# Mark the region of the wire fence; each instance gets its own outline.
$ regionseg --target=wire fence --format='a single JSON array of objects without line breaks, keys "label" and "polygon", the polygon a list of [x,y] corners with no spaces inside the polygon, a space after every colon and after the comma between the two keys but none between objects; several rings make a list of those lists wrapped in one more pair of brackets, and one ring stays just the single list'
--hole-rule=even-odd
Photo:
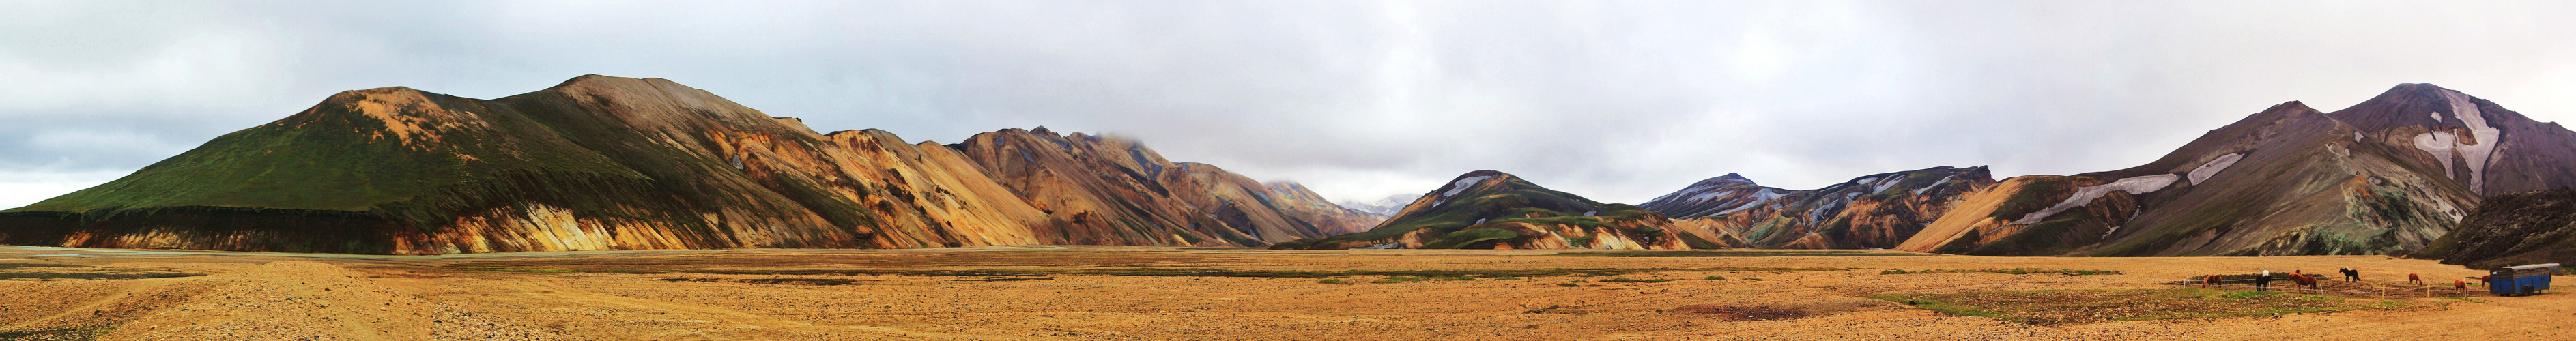
[{"label": "wire fence", "polygon": [[2257,285],[2254,279],[2231,279],[2212,284],[2197,280],[2171,281],[2162,284],[2229,290],[2277,292],[2328,295],[2360,298],[2419,298],[2497,296],[2481,285],[2474,283],[2466,287],[2440,286],[2401,281],[2363,279],[2368,282],[2406,283],[2402,285],[2386,286],[2367,284],[2369,288],[2350,288],[2340,284],[2329,289],[2329,281],[2320,280],[2317,287],[2302,286],[2291,280],[2275,280],[2267,285]]}]

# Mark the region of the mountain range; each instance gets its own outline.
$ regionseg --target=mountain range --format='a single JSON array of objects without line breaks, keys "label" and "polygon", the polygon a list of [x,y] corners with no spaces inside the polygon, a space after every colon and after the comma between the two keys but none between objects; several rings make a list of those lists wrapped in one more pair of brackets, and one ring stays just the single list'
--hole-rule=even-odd
[{"label": "mountain range", "polygon": [[[1881,248],[1921,252],[2013,256],[2208,256],[2406,254],[2435,245],[2434,251],[2498,249],[2523,242],[2515,232],[2481,232],[2494,237],[2444,239],[2477,209],[2486,196],[2576,186],[2576,134],[2554,123],[2538,122],[2483,99],[2428,84],[2402,84],[2355,106],[2328,114],[2295,101],[2282,103],[2210,132],[2151,163],[2125,169],[2068,175],[2030,175],[1994,180],[1985,167],[1942,167],[1868,175],[1819,189],[1793,190],[1762,186],[1733,172],[1710,178],[1636,206],[1672,219],[1666,230],[1717,246],[1822,249]],[[1393,233],[1421,228],[1404,225],[1438,209],[1419,200],[1362,237],[1332,237],[1321,241],[1387,241]],[[1564,211],[1548,205],[1513,206],[1508,203],[1479,212]],[[1482,247],[1478,245],[1398,243],[1384,245]],[[2481,214],[2530,216],[2510,210],[2480,210]],[[2481,231],[2516,231],[2541,227],[2498,227]],[[1458,218],[1447,218],[1434,227],[1456,225]],[[2544,251],[2515,249],[2520,254],[2555,254]]]},{"label": "mountain range", "polygon": [[1482,169],[1459,176],[1443,186],[1420,196],[1381,224],[1367,231],[1313,240],[1299,240],[1273,245],[1274,249],[1429,248],[1504,249],[1678,249],[1719,247],[1705,241],[1689,242],[1691,235],[1674,233],[1668,218],[1635,206],[1623,204],[1605,204],[1568,193],[1551,190],[1503,172]]},{"label": "mountain range", "polygon": [[587,75],[539,91],[490,100],[462,98],[397,87],[342,92],[285,119],[232,133],[108,183],[0,213],[0,243],[49,246],[406,254],[532,251],[721,248],[898,248],[1033,244],[1251,246],[1360,231],[1378,219],[1334,205],[1296,184],[1263,184],[1207,164],[1171,162],[1134,141],[1091,135],[1011,129],[980,134],[958,144],[910,143],[884,130],[816,132],[794,118],[772,117],[704,91],[666,80]]},{"label": "mountain range", "polygon": [[2569,258],[2576,250],[2559,231],[2576,217],[2554,214],[2568,192],[2530,192],[2576,186],[2576,132],[2526,117],[2486,100],[2428,84],[2402,84],[2353,107],[2324,113],[2293,100],[2208,132],[2151,163],[2117,170],[1995,179],[1986,167],[1938,167],[1866,175],[1813,190],[1775,189],[1730,172],[1637,205],[1601,203],[1491,169],[1463,174],[1428,192],[1337,204],[1296,183],[1263,183],[1209,164],[1170,161],[1135,140],[1037,129],[984,132],[953,144],[913,143],[878,129],[818,133],[794,118],[774,117],[672,81],[587,75],[540,91],[487,101],[395,87],[342,92],[287,118],[232,133],[108,183],[0,213],[0,243],[50,246],[401,254],[699,248],[903,248],[1041,244],[1267,247],[1287,249],[1410,248],[1526,249],[1531,248],[1650,249],[1714,248],[1881,249],[1996,256],[2205,256],[2410,254],[2476,264]]}]

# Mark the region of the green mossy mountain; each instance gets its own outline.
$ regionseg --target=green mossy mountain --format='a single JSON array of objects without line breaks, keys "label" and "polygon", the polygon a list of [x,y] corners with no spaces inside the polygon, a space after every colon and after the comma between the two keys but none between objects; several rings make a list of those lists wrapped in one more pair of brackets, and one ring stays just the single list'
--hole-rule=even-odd
[{"label": "green mossy mountain", "polygon": [[[1302,195],[1276,201],[1264,196],[1271,186],[1212,168],[1167,179],[1085,184],[1109,195],[1067,199],[1022,197],[1068,184],[987,174],[987,170],[1024,168],[1038,159],[980,158],[939,143],[911,143],[884,131],[862,130],[818,134],[794,118],[774,117],[672,81],[589,75],[536,92],[489,100],[462,98],[397,87],[343,92],[290,117],[220,137],[112,182],[0,213],[0,243],[55,246],[406,254],[578,250],[716,248],[889,248],[1029,244],[1182,245],[1253,246],[1347,232],[1375,222],[1354,211],[1320,211]],[[1170,164],[1114,161],[1152,152],[1129,140],[1089,138],[1078,143],[1112,147],[1080,148],[1065,140],[1057,165],[1114,173]],[[1111,208],[1144,224],[1090,227],[1066,218],[1107,214]],[[1086,203],[1070,211],[1040,208],[1069,201]],[[977,136],[989,140],[1017,129]],[[1226,210],[1201,210],[1198,202]]]},{"label": "green mossy mountain", "polygon": [[1721,246],[1674,230],[1666,217],[1628,204],[1605,204],[1563,192],[1547,189],[1512,175],[1492,170],[1481,170],[1465,174],[1415,200],[1404,209],[1368,231],[1312,240],[1302,240],[1274,245],[1275,249],[1342,249],[1367,248],[1450,249],[1686,249],[1698,244],[1711,248]]}]

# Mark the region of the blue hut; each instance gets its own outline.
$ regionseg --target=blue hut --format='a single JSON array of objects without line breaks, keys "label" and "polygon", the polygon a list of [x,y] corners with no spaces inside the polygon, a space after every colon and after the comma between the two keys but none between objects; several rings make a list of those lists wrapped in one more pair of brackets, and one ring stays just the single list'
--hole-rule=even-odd
[{"label": "blue hut", "polygon": [[2513,266],[2500,268],[2490,271],[2490,289],[2492,293],[2505,296],[2517,296],[2537,294],[2542,290],[2549,290],[2551,275],[2557,271],[2559,263],[2544,264]]}]

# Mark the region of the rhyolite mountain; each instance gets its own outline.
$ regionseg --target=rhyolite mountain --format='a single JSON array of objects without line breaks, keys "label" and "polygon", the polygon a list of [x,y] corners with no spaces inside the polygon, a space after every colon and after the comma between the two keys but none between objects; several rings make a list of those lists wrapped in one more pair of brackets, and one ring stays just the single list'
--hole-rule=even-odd
[{"label": "rhyolite mountain", "polygon": [[2155,161],[2128,169],[2063,176],[2034,175],[2011,178],[1966,197],[1897,250],[1987,255],[2190,256],[2311,255],[2402,253],[2420,248],[2453,230],[2467,212],[2479,206],[2483,195],[2562,187],[2576,183],[2576,134],[2553,123],[2541,123],[2482,99],[2428,84],[2403,84],[2358,105],[2328,114],[2294,101],[2277,105],[2210,132]]},{"label": "rhyolite mountain", "polygon": [[2435,240],[2421,250],[2407,255],[2411,258],[2441,259],[2442,263],[2485,269],[2506,266],[2548,263],[2576,264],[2576,188],[2559,188],[2550,190],[2503,194],[2489,197],[2477,208],[2467,215],[2451,233]]},{"label": "rhyolite mountain", "polygon": [[1745,246],[1770,248],[1827,249],[1894,248],[1947,212],[1960,196],[1996,184],[1986,167],[1943,167],[1868,175],[1818,189],[1790,190],[1762,186],[1733,173],[1697,182],[1679,191],[1637,205],[1675,219],[1674,225],[1710,240],[1739,240]]},{"label": "rhyolite mountain", "polygon": [[342,92],[294,116],[225,135],[115,181],[0,213],[0,243],[51,246],[409,254],[527,251],[719,248],[895,248],[1029,244],[1253,246],[1358,231],[1377,222],[1363,213],[1342,209],[1293,184],[1262,184],[1211,165],[1170,162],[1132,140],[1016,129],[979,134],[960,144],[910,143],[886,131],[858,130],[818,134],[797,119],[774,117],[672,81],[589,75],[544,90],[490,100],[462,98],[397,87]]},{"label": "rhyolite mountain", "polygon": [[1537,185],[1510,174],[1486,169],[1463,174],[1443,186],[1421,196],[1369,231],[1275,244],[1273,249],[1340,249],[1369,248],[1446,249],[1686,249],[1698,244],[1705,248],[1720,246],[1688,234],[1674,232],[1666,217],[1631,205],[1601,203]]}]

